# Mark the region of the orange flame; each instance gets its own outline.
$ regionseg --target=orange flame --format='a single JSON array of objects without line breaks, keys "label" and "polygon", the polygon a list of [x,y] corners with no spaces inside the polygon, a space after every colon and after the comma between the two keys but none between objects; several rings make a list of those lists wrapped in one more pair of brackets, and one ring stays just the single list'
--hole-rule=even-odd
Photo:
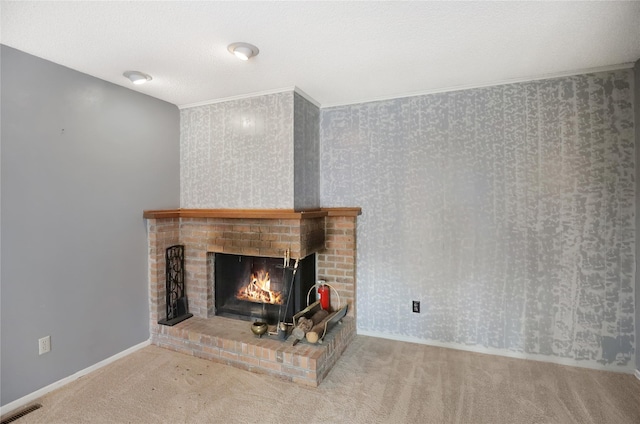
[{"label": "orange flame", "polygon": [[271,283],[269,273],[261,270],[256,273],[252,273],[249,284],[238,291],[236,298],[243,300],[259,303],[278,304],[282,304],[282,293],[277,291],[273,291],[269,288]]}]

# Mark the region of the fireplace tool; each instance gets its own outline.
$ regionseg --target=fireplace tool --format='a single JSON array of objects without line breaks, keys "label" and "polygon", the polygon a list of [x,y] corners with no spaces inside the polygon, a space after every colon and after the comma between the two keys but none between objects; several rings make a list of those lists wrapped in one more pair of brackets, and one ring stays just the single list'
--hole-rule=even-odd
[{"label": "fireplace tool", "polygon": [[[278,314],[277,334],[280,339],[285,340],[287,337],[287,324],[283,320],[283,306],[284,306],[284,315],[289,309],[289,305],[291,297],[291,293],[293,289],[293,285],[298,267],[299,259],[296,259],[293,267],[293,271],[290,280],[287,295],[286,305],[281,305],[280,306]],[[283,269],[285,270],[289,268],[288,251],[285,255],[285,265]]]}]

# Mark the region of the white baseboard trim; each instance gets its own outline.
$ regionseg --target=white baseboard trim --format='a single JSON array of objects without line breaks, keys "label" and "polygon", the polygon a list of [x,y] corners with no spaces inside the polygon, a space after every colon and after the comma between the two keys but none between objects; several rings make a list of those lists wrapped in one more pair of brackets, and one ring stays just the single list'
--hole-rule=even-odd
[{"label": "white baseboard trim", "polygon": [[635,377],[640,380],[640,370],[636,369],[634,373]]},{"label": "white baseboard trim", "polygon": [[138,350],[150,345],[150,340],[148,340],[131,347],[82,370],[29,394],[5,405],[0,407],[0,416],[3,416],[19,408],[24,406],[48,393],[109,364]]},{"label": "white baseboard trim", "polygon": [[[381,338],[398,341],[414,343],[432,346],[492,355],[551,363],[575,367],[622,373],[631,374],[635,373],[633,365],[623,366],[609,366],[601,364],[585,363],[569,358],[564,358],[511,351],[506,350],[475,345],[465,345],[453,343],[449,343],[422,339],[415,337],[362,330],[358,329],[356,334],[367,336]],[[635,372],[636,377],[640,378],[640,373],[637,369]]]}]

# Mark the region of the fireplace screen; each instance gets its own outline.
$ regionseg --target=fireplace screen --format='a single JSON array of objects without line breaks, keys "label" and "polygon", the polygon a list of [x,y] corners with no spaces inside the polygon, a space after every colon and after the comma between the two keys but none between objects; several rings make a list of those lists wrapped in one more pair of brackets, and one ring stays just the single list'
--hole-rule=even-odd
[{"label": "fireplace screen", "polygon": [[[306,298],[308,290],[315,283],[315,255],[311,255],[301,260],[294,277],[293,269],[283,267],[283,259],[216,253],[214,265],[214,290],[216,314],[229,317],[250,320],[264,320],[273,325],[279,321],[291,321],[293,315],[306,306]],[[311,293],[311,303],[315,300],[314,293]]]}]

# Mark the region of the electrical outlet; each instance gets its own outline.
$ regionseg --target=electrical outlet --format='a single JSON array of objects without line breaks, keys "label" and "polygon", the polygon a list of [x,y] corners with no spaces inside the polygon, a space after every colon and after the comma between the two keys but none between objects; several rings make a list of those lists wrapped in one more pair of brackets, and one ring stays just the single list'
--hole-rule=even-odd
[{"label": "electrical outlet", "polygon": [[41,355],[47,353],[51,350],[51,340],[50,336],[45,336],[47,337],[40,338],[38,341],[39,351],[39,355]]},{"label": "electrical outlet", "polygon": [[412,307],[414,313],[420,313],[420,301],[415,301],[414,299]]}]

